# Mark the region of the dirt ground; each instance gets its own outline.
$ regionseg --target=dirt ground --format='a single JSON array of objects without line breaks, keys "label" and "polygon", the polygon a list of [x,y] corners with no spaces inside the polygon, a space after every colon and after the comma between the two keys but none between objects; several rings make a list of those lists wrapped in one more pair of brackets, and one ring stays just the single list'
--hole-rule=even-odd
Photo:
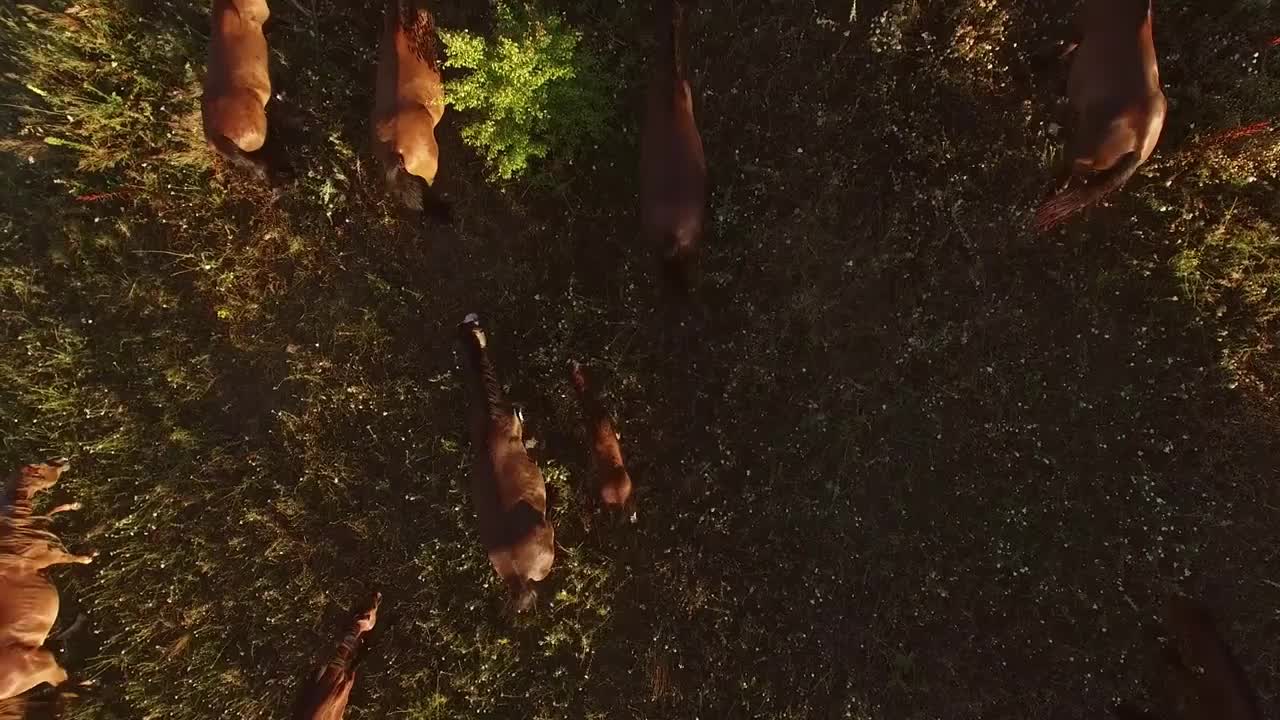
[{"label": "dirt ground", "polygon": [[[1045,237],[1026,231],[1028,215],[1049,187],[1064,69],[1051,54],[1070,29],[1070,0],[704,0],[693,17],[690,66],[713,185],[699,319],[674,326],[656,291],[653,256],[637,235],[637,145],[647,8],[627,0],[565,3],[566,14],[620,74],[616,136],[584,158],[552,158],[541,181],[494,187],[446,114],[439,187],[456,203],[452,228],[396,213],[382,197],[366,139],[379,3],[276,0],[270,30],[278,131],[288,138],[300,179],[280,192],[246,185],[205,159],[197,107],[207,9],[197,1],[41,5],[76,22],[5,9],[0,169],[0,435],[9,465],[59,453],[77,463],[56,494],[88,504],[62,535],[104,554],[94,566],[59,572],[67,620],[83,611],[90,628],[67,641],[68,667],[100,684],[69,707],[71,718],[283,718],[300,680],[368,585],[385,597],[347,718],[1100,718],[1116,700],[1166,708],[1154,623],[1164,599],[1179,589],[1207,599],[1268,709],[1280,707],[1280,544],[1275,537],[1280,459],[1280,245],[1276,131],[1215,145],[1219,132],[1280,117],[1280,15],[1270,0],[1157,1],[1157,39],[1171,111],[1159,149],[1123,194]],[[528,421],[550,489],[560,555],[535,612],[512,622],[501,614],[501,590],[478,544],[466,489],[469,454],[452,328],[470,311],[484,316],[499,369]],[[564,363],[589,360],[605,384],[640,493],[636,524],[616,526],[594,509]],[[99,125],[46,110],[54,86],[111,111]],[[485,4],[440,3],[439,24],[484,31]],[[85,64],[55,71],[11,41],[77,55]],[[85,167],[92,151],[40,139],[50,137],[115,151],[115,162]]]}]

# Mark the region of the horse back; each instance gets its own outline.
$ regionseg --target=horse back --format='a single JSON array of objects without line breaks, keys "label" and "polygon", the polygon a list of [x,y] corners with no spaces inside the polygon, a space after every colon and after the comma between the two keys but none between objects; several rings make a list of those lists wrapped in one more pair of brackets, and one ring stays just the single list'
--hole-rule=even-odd
[{"label": "horse back", "polygon": [[269,99],[270,92],[268,47],[263,29],[268,14],[265,2],[244,0],[237,3],[230,0],[215,0],[212,14],[206,86],[206,92],[220,94],[246,90],[253,93],[264,106]]},{"label": "horse back", "polygon": [[1074,57],[1068,83],[1068,96],[1077,124],[1071,159],[1100,170],[1110,167],[1128,152],[1138,152],[1144,163],[1153,151],[1163,126],[1166,104],[1160,85],[1151,27],[1150,0],[1087,0],[1082,17],[1082,39]]},{"label": "horse back", "polygon": [[497,501],[501,510],[505,512],[523,502],[540,513],[544,513],[546,508],[545,481],[536,463],[530,458],[521,438],[506,429],[491,435],[489,443],[489,459],[494,469],[494,478]]}]

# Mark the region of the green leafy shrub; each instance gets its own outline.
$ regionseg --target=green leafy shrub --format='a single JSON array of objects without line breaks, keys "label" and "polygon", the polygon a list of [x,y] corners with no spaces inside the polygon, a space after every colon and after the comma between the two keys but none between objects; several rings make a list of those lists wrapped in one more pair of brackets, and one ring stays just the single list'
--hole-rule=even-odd
[{"label": "green leafy shrub", "polygon": [[600,61],[582,45],[580,33],[568,26],[561,18],[523,3],[500,2],[497,9],[496,40],[490,41],[466,31],[440,31],[447,50],[447,66],[472,71],[448,84],[446,101],[457,110],[474,110],[477,116],[461,130],[465,141],[482,152],[493,176],[506,181],[527,173],[530,162],[553,153],[568,156],[601,138],[608,121],[608,79]]}]

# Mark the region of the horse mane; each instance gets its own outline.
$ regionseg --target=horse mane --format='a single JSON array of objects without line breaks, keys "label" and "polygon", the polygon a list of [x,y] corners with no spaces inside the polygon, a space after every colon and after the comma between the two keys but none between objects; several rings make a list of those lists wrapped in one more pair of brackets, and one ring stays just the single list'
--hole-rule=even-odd
[{"label": "horse mane", "polygon": [[409,46],[420,59],[429,65],[434,72],[439,72],[439,54],[436,24],[433,14],[422,4],[422,0],[393,0],[397,6],[397,20],[407,39]]},{"label": "horse mane", "polygon": [[658,44],[658,50],[661,54],[659,61],[664,65],[669,62],[671,75],[679,81],[687,77],[686,54],[685,46],[687,39],[685,30],[686,18],[686,9],[682,0],[657,0],[655,7],[656,37]]},{"label": "horse mane", "polygon": [[[39,528],[38,524],[48,520],[47,516],[35,516],[20,518],[0,515],[0,572],[19,566],[24,562],[26,551],[34,545],[41,542],[56,550],[65,550],[65,546],[54,533]],[[4,716],[0,714],[0,720],[5,720]]]}]

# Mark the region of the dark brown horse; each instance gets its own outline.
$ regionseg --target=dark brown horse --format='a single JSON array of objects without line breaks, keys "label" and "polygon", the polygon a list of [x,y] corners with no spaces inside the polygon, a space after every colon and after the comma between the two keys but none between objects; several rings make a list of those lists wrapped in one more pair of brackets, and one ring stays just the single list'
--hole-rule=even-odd
[{"label": "dark brown horse", "polygon": [[204,132],[209,145],[234,166],[247,170],[260,177],[266,176],[266,165],[261,152],[267,137],[266,107],[271,95],[271,85],[268,70],[268,50],[263,28],[270,14],[266,0],[213,0],[206,72],[201,105]]},{"label": "dark brown horse", "polygon": [[1161,134],[1166,114],[1166,100],[1161,88],[1152,33],[1152,0],[1085,0],[1080,26],[1081,38],[1075,49],[1068,85],[1068,98],[1074,124],[1066,152],[1063,189],[1041,206],[1034,221],[1038,230],[1045,232],[1124,185],[1151,155]]},{"label": "dark brown horse", "polygon": [[609,509],[625,509],[631,497],[632,482],[623,460],[620,444],[620,435],[616,432],[611,416],[590,384],[581,365],[570,361],[570,380],[582,408],[584,422],[590,445],[592,471],[596,479],[598,496],[602,504]]},{"label": "dark brown horse", "polygon": [[[1166,607],[1164,624],[1174,642],[1165,655],[1175,675],[1176,686],[1185,694],[1189,711],[1186,720],[1262,720],[1263,716],[1256,695],[1226,642],[1216,628],[1209,612],[1202,604],[1177,594]],[[1155,720],[1157,716],[1126,706],[1117,709],[1117,715],[1126,720]]]},{"label": "dark brown horse", "polygon": [[374,628],[381,599],[381,593],[374,593],[362,609],[354,617],[339,639],[336,647],[329,656],[304,683],[294,715],[294,720],[339,720],[343,717],[356,677],[355,669],[359,658],[363,636]]},{"label": "dark brown horse", "polygon": [[474,455],[471,492],[479,523],[481,541],[495,570],[508,586],[510,609],[519,612],[530,608],[537,597],[532,584],[547,577],[554,562],[554,531],[546,516],[547,497],[544,479],[536,463],[529,457],[524,443],[522,415],[507,402],[488,354],[487,338],[477,315],[470,313],[458,327],[465,357],[464,370],[469,391],[470,430]]},{"label": "dark brown horse", "polygon": [[644,233],[660,257],[664,279],[670,289],[683,293],[691,291],[694,279],[695,263],[702,237],[705,217],[707,174],[702,142],[695,120],[691,89],[687,77],[685,43],[685,4],[679,0],[655,0],[656,53],[650,59],[650,75],[641,145],[641,211]]},{"label": "dark brown horse", "polygon": [[430,190],[438,171],[439,151],[434,132],[444,113],[444,90],[437,54],[437,39],[434,18],[421,0],[388,0],[384,13],[384,26],[380,44],[375,101],[372,118],[375,153],[383,167],[388,187],[401,204],[415,210],[423,209],[425,201],[431,201],[433,211],[445,210]]}]

